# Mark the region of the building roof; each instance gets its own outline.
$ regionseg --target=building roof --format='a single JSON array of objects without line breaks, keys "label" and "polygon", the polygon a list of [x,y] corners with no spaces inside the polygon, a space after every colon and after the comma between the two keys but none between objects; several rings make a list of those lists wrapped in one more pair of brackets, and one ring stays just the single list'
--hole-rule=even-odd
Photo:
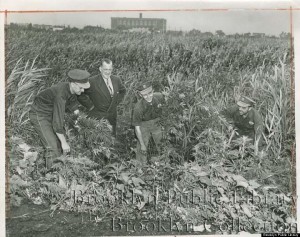
[{"label": "building roof", "polygon": [[166,19],[162,18],[146,18],[132,17],[131,18],[125,17],[111,17],[111,19],[120,19],[127,20],[125,19],[136,20],[165,20],[166,22]]}]

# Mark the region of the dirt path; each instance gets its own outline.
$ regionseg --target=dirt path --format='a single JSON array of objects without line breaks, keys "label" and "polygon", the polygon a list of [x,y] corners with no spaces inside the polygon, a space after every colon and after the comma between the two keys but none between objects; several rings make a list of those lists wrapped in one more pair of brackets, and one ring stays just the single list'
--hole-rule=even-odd
[{"label": "dirt path", "polygon": [[[122,230],[116,220],[114,226],[112,221],[114,217],[110,217],[109,219],[96,223],[88,214],[75,213],[60,211],[55,211],[51,218],[51,210],[47,207],[27,203],[11,209],[11,217],[6,220],[6,233],[8,237],[26,237],[41,236],[45,237],[68,236],[104,236],[102,235],[111,236],[123,236],[162,235],[170,234],[174,235],[193,234],[197,234],[194,232],[189,232],[182,230],[180,232],[176,231],[169,231],[168,227],[168,223],[161,223],[164,228],[158,229],[157,225],[155,231],[149,230],[139,230],[139,224],[132,223],[126,227],[123,224]],[[133,224],[137,228],[134,232]],[[150,230],[153,227],[149,225]]]},{"label": "dirt path", "polygon": [[60,211],[54,212],[53,217],[50,216],[51,212],[49,209],[44,206],[39,206],[31,204],[25,204],[20,207],[11,209],[11,218],[6,220],[7,236],[9,237],[20,236],[24,237],[41,236],[45,237],[64,236],[84,236],[107,235],[126,235],[126,233],[113,232],[109,221],[105,221],[98,223],[89,220],[89,215],[85,214],[71,213]]}]

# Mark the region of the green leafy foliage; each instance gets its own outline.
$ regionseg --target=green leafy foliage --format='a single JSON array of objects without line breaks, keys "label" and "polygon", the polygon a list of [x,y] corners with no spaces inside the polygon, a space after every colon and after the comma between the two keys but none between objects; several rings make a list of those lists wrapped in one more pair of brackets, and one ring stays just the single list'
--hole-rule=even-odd
[{"label": "green leafy foliage", "polygon": [[[9,137],[10,165],[12,202],[19,206],[24,197],[36,203],[50,203],[53,212],[58,209],[79,212],[91,212],[96,222],[112,216],[131,218],[173,218],[182,223],[194,222],[199,232],[210,231],[223,223],[230,224],[230,220],[240,218],[242,222],[250,221],[255,224],[267,221],[279,223],[290,223],[294,220],[291,208],[294,204],[291,172],[293,165],[290,149],[295,141],[293,104],[290,100],[292,94],[289,71],[290,66],[288,41],[284,39],[267,39],[261,40],[246,38],[232,39],[228,38],[184,36],[131,34],[110,31],[100,32],[73,31],[58,32],[26,30],[21,28],[17,30],[8,28],[6,36],[8,41],[6,54],[8,73],[13,79],[7,88],[9,108],[20,108],[13,110],[16,118],[27,110],[22,101],[17,99],[17,92],[27,100],[31,99],[31,92],[40,86],[41,71],[30,69],[33,77],[27,77],[28,83],[15,75],[21,75],[21,61],[15,63],[22,55],[25,61],[35,58],[34,65],[38,68],[50,68],[43,82],[48,86],[64,79],[67,71],[76,67],[89,70],[92,74],[97,73],[101,57],[109,57],[114,61],[115,74],[121,76],[127,89],[127,94],[118,109],[118,136],[116,140],[111,135],[110,128],[106,120],[99,121],[89,118],[83,113],[66,116],[66,133],[72,149],[71,155],[57,158],[51,171],[34,179],[30,175],[42,156],[33,132],[26,123],[22,124],[22,131],[10,125],[11,132],[24,140]],[[134,88],[140,80],[151,80],[156,91],[161,91],[165,97],[161,122],[165,129],[162,153],[154,152],[156,157],[141,169],[134,158],[135,137],[130,124],[133,105],[139,99]],[[241,93],[256,98],[256,108],[263,115],[265,128],[264,147],[261,151],[245,137],[235,140],[231,140],[227,122],[221,115],[220,111],[232,103]],[[267,195],[272,202],[250,202],[251,197],[256,200]],[[191,195],[201,197],[190,202]]]}]

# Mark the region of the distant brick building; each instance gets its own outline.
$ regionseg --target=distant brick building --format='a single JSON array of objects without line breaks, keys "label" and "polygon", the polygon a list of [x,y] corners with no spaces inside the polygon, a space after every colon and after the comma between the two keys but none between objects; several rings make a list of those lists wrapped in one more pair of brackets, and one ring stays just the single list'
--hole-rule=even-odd
[{"label": "distant brick building", "polygon": [[112,17],[111,20],[111,29],[129,30],[132,29],[146,29],[150,31],[165,32],[166,32],[166,23],[167,23],[166,19],[158,18],[142,18],[142,13],[140,13],[139,18],[135,18],[117,17]]}]

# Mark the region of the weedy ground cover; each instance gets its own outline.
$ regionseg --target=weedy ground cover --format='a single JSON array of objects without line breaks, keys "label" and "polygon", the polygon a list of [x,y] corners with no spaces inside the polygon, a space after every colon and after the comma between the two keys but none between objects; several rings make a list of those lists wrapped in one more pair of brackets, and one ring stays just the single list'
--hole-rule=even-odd
[{"label": "weedy ground cover", "polygon": [[[234,233],[240,230],[220,230],[220,225],[239,218],[243,222],[249,221],[254,224],[268,222],[288,225],[294,222],[292,208],[296,204],[292,187],[294,178],[292,155],[295,142],[294,117],[290,73],[290,46],[287,40],[275,38],[256,39],[248,38],[205,37],[126,33],[107,31],[101,33],[77,32],[53,32],[44,30],[7,27],[6,32],[6,56],[7,80],[6,96],[7,114],[7,143],[12,205],[20,205],[25,197],[36,204],[49,203],[53,216],[58,209],[71,211],[92,213],[94,220],[98,222],[114,216],[136,219],[174,218],[181,224],[193,222],[197,231],[214,231]],[[26,114],[34,96],[40,89],[66,79],[66,72],[72,68],[86,69],[93,74],[98,73],[99,62],[104,56],[113,60],[115,74],[120,75],[127,89],[127,95],[119,108],[118,135],[116,140],[112,139],[106,122],[87,118],[83,112],[78,116],[67,115],[66,132],[73,149],[69,157],[60,157],[55,163],[53,171],[44,176],[38,175],[33,180],[32,175],[35,166],[39,166],[40,144],[29,123]],[[166,128],[162,154],[152,151],[156,157],[143,169],[139,168],[134,161],[135,136],[130,123],[133,105],[138,99],[134,87],[141,80],[151,80],[156,91],[161,91],[165,95],[166,103],[163,108],[162,125]],[[220,112],[242,94],[253,97],[256,101],[256,108],[264,117],[264,150],[258,150],[257,146],[249,144],[245,138],[232,142],[226,121]],[[268,197],[270,201],[262,202],[249,201],[251,194],[254,201]],[[252,230],[248,232],[262,232],[264,229]],[[234,199],[238,192],[240,199]],[[205,195],[212,197],[207,201]]]}]

